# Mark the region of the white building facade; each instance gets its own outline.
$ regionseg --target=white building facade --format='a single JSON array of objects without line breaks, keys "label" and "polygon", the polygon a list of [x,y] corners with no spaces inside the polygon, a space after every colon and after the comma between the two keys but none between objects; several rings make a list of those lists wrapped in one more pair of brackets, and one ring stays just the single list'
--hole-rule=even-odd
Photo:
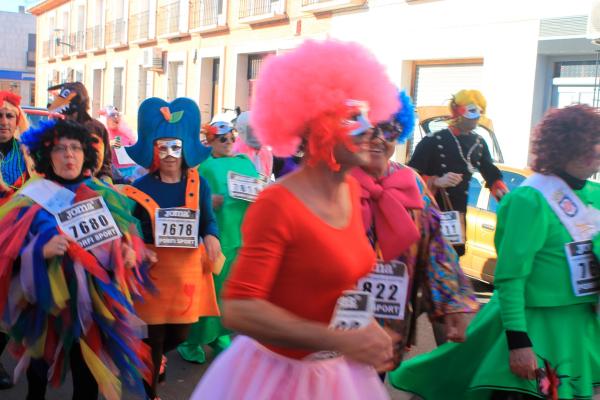
[{"label": "white building facade", "polygon": [[596,50],[600,50],[586,38],[586,28],[592,6],[592,0],[402,0],[369,0],[364,6],[349,12],[338,13],[332,17],[331,35],[346,40],[355,40],[368,46],[386,65],[393,80],[412,95],[417,105],[445,105],[453,93],[461,89],[480,89],[488,100],[487,114],[493,121],[505,163],[519,167],[527,165],[531,129],[549,108],[579,102],[598,105],[598,92],[595,96]]},{"label": "white building facade", "polygon": [[33,105],[35,100],[35,71],[36,21],[33,15],[25,13],[24,8],[20,7],[18,12],[0,12],[0,36],[2,40],[2,46],[0,46],[0,90],[11,91],[21,96],[23,105]]}]

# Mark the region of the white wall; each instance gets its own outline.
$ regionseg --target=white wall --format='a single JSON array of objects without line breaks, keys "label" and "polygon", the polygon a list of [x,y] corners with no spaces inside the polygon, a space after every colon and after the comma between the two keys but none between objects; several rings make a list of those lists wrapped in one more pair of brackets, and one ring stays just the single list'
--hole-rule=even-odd
[{"label": "white wall", "polygon": [[407,90],[412,77],[411,60],[426,60],[480,58],[484,60],[483,92],[488,101],[488,115],[492,118],[506,163],[523,167],[527,162],[529,137],[533,117],[534,86],[536,74],[539,19],[543,18],[586,14],[590,7],[590,0],[463,0],[413,1],[408,3],[391,0],[371,0],[367,11],[334,14],[331,35],[341,39],[358,41],[370,48],[387,67],[392,81]]}]

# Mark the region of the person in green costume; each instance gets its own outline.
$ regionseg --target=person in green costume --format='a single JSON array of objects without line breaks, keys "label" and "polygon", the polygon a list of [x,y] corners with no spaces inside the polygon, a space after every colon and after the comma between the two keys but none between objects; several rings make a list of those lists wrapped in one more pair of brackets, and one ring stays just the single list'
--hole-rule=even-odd
[{"label": "person in green costume", "polygon": [[[429,353],[407,361],[389,375],[393,387],[416,394],[426,400],[575,399],[592,399],[594,386],[600,384],[600,320],[596,311],[600,286],[600,274],[597,257],[600,252],[599,218],[600,200],[600,184],[587,180],[600,169],[600,116],[592,107],[576,105],[561,109],[551,110],[535,129],[532,145],[534,175],[503,199],[500,204],[495,242],[498,258],[495,276],[495,292],[491,300],[474,319],[467,330],[467,341],[461,344],[449,343]],[[569,259],[567,249],[572,249],[573,242],[577,242],[578,256]],[[577,218],[584,218],[576,223],[570,222]]]},{"label": "person in green costume", "polygon": [[[211,156],[197,167],[200,175],[206,179],[213,194],[212,199],[219,229],[222,251],[226,259],[220,274],[214,276],[215,287],[219,303],[221,289],[229,274],[230,268],[241,245],[241,225],[247,209],[251,202],[230,196],[228,188],[229,172],[233,172],[247,177],[258,178],[259,174],[251,160],[245,155],[241,154],[233,155],[233,145],[236,139],[234,128],[229,122],[215,122],[204,127],[203,131],[209,144],[212,148]],[[220,317],[204,317],[193,325],[186,341],[178,346],[178,351],[182,358],[189,362],[204,363],[207,359],[202,345],[208,345],[218,354],[230,344],[230,332],[222,326]]]}]

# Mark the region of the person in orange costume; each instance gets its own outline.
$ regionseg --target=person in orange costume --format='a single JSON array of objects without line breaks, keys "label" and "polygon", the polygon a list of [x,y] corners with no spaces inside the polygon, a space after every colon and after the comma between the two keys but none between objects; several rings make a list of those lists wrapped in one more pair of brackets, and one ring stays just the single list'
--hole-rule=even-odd
[{"label": "person in orange costume", "polygon": [[157,384],[163,355],[184,341],[192,324],[200,317],[219,315],[210,261],[216,261],[221,253],[216,220],[212,208],[211,193],[207,182],[199,176],[195,167],[210,154],[210,149],[201,145],[198,133],[200,129],[200,113],[198,107],[191,99],[179,98],[170,103],[158,98],[149,98],[142,103],[138,112],[138,143],[125,149],[131,158],[143,167],[148,169],[149,173],[124,188],[124,192],[137,203],[132,214],[140,220],[145,243],[156,253],[158,261],[150,271],[150,276],[157,289],[157,294],[145,296],[144,301],[136,303],[136,310],[148,326],[147,342],[151,347],[154,366],[152,383],[145,388],[149,398],[157,399]]}]

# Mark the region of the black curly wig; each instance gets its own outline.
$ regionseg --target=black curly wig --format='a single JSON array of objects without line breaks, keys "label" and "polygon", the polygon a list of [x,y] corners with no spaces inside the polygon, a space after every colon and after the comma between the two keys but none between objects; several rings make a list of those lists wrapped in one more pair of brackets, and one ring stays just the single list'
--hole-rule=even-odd
[{"label": "black curly wig", "polygon": [[36,172],[50,179],[56,178],[52,165],[51,158],[52,149],[59,139],[64,138],[75,140],[80,142],[84,152],[84,160],[81,173],[80,175],[86,175],[96,167],[98,160],[98,154],[94,147],[98,140],[95,136],[90,134],[82,124],[72,121],[58,119],[56,120],[42,121],[38,127],[30,129],[23,134],[20,139],[22,143],[26,146],[33,161]]}]

